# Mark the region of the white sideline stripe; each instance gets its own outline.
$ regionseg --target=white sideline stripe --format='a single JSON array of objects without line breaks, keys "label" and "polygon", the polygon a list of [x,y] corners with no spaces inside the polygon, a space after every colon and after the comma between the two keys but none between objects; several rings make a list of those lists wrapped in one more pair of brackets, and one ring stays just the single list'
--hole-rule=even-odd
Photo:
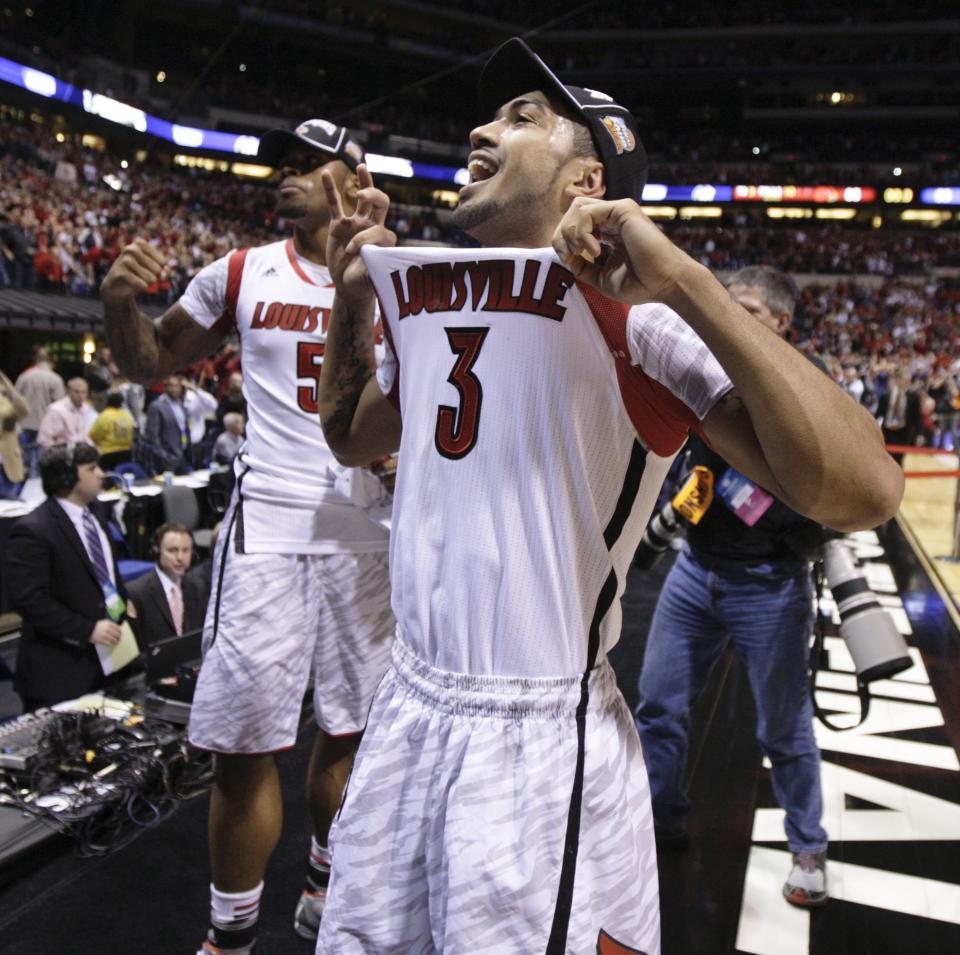
[{"label": "white sideline stripe", "polygon": [[786,902],[782,895],[782,887],[791,865],[791,853],[752,845],[749,856],[736,943],[736,950],[753,955],[809,955],[809,913]]}]

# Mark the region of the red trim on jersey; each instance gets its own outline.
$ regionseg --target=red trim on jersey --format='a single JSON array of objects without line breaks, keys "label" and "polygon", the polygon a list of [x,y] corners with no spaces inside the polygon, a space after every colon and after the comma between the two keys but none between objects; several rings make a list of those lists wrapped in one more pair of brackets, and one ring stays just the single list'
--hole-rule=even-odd
[{"label": "red trim on jersey", "polygon": [[598,936],[596,952],[600,955],[646,955],[642,951],[627,946],[619,942],[611,936],[605,931],[601,929]]},{"label": "red trim on jersey", "polygon": [[627,317],[631,307],[609,298],[590,286],[579,281],[577,285],[614,357],[620,391],[626,411],[641,440],[658,455],[667,456],[677,451],[687,438],[690,428],[700,433],[702,426],[696,414],[666,387],[646,374],[641,367],[632,364],[627,338]]},{"label": "red trim on jersey", "polygon": [[[288,239],[285,244],[285,250],[290,264],[297,276],[307,284],[315,286],[317,285],[304,271],[297,260],[294,244],[292,239]],[[330,287],[329,285],[324,287]]]},{"label": "red trim on jersey", "polygon": [[222,334],[226,334],[236,326],[236,312],[245,261],[249,248],[242,248],[233,252],[228,261],[228,272],[225,299],[226,307],[223,314],[211,329]]},{"label": "red trim on jersey", "polygon": [[395,345],[389,321],[383,317],[387,314],[377,294],[379,310],[381,317],[381,324],[386,344],[394,356],[396,371],[390,392],[385,396],[401,414],[399,391],[400,371],[399,355]]}]

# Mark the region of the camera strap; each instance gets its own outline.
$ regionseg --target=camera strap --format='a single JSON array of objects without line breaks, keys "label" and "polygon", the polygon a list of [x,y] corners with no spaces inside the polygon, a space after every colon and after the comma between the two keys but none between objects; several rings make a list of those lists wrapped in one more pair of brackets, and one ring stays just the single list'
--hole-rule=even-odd
[{"label": "camera strap", "polygon": [[809,674],[810,695],[815,716],[828,728],[837,732],[856,728],[864,723],[869,713],[871,697],[868,684],[861,680],[859,674],[856,675],[861,708],[861,714],[858,722],[850,726],[840,726],[833,723],[818,703],[816,695],[816,679],[818,671],[822,668],[825,660],[826,615],[822,607],[822,598],[824,570],[822,561],[816,561],[813,571],[816,594],[816,622],[813,642],[810,653]]}]

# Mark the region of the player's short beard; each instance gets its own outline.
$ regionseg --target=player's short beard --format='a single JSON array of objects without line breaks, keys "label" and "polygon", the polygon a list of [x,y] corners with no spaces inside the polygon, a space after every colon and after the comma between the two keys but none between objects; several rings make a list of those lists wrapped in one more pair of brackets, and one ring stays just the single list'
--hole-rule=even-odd
[{"label": "player's short beard", "polygon": [[[453,211],[451,220],[454,226],[486,243],[515,242],[519,237],[530,233],[530,226],[542,217],[546,198],[552,190],[553,185],[561,170],[559,163],[553,176],[536,191],[531,189],[511,198],[508,203],[492,198],[486,199],[481,196],[457,206]],[[484,227],[489,223],[496,223],[493,230],[497,235],[492,235],[490,230]]]},{"label": "player's short beard", "polygon": [[452,215],[452,222],[454,226],[469,234],[474,229],[493,219],[504,217],[506,206],[495,199],[487,200],[479,199],[471,203],[461,204],[454,208]]}]

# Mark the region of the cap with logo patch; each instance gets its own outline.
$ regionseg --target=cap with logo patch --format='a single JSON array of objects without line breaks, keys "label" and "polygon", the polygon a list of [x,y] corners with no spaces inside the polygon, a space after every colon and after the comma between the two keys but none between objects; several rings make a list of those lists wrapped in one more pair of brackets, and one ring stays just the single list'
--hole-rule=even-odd
[{"label": "cap with logo patch", "polygon": [[496,50],[484,66],[479,81],[480,107],[490,116],[505,103],[523,93],[538,90],[557,100],[587,125],[605,170],[606,188],[605,199],[631,198],[640,201],[647,174],[647,155],[639,136],[636,120],[628,110],[614,102],[609,95],[594,90],[565,85],[521,39],[515,37],[507,41]]},{"label": "cap with logo patch", "polygon": [[356,172],[358,164],[364,161],[363,149],[352,139],[348,130],[322,119],[310,119],[301,123],[292,130],[280,128],[271,129],[262,136],[259,144],[258,159],[274,167],[282,157],[285,149],[292,144],[303,144],[328,155],[329,159],[341,159],[352,171]]}]

